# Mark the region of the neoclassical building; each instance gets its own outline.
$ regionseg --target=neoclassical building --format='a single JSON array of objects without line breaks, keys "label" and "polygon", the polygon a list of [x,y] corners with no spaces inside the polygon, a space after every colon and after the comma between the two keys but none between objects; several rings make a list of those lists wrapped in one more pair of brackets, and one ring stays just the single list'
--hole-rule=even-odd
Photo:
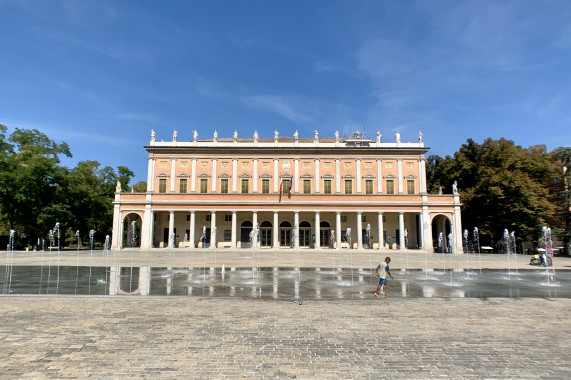
[{"label": "neoclassical building", "polygon": [[195,130],[191,141],[178,141],[176,130],[171,141],[157,141],[153,130],[149,144],[146,148],[148,155],[147,193],[124,192],[118,185],[114,203],[112,249],[138,246],[144,249],[179,248],[190,249],[239,248],[328,249],[434,249],[440,242],[458,254],[462,251],[460,200],[455,188],[450,194],[426,194],[425,148],[420,132],[417,142],[401,142],[398,132],[392,142],[382,142],[380,132],[373,140],[358,131],[347,137],[320,138],[316,130],[313,138],[281,137],[276,130],[273,138],[259,138],[256,132],[252,138],[238,138],[237,131],[232,138],[218,138],[216,130],[212,138],[200,140]]}]

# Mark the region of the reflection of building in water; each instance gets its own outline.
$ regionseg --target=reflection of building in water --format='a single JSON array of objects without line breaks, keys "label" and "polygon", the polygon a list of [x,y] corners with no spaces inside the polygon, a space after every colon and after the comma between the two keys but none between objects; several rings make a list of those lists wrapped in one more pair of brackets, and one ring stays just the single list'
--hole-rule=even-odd
[{"label": "reflection of building in water", "polygon": [[[297,138],[290,137],[260,138],[228,138],[182,141],[161,141],[153,138],[145,149],[149,152],[148,161],[147,193],[122,192],[120,186],[115,195],[112,247],[117,250],[126,246],[127,225],[135,223],[141,249],[179,247],[194,249],[206,247],[215,248],[246,248],[250,246],[249,234],[255,226],[261,226],[257,244],[261,248],[283,248],[336,249],[349,248],[345,239],[347,229],[353,230],[352,248],[393,249],[404,248],[404,230],[408,230],[409,247],[431,249],[439,233],[453,237],[454,252],[462,252],[459,194],[427,194],[425,162],[428,150],[422,142],[382,142],[368,139],[368,134],[356,133],[342,138]],[[371,244],[366,244],[366,226],[370,224]],[[207,229],[204,241],[200,241],[202,225]]]},{"label": "reflection of building in water", "polygon": [[109,272],[110,275],[109,280],[109,295],[149,295],[151,286],[151,267],[120,267],[116,266],[114,267],[110,267]]}]

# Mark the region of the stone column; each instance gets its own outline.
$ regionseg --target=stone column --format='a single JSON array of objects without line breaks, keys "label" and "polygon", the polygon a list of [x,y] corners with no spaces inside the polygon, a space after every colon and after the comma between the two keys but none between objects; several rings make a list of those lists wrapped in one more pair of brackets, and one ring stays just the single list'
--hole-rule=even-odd
[{"label": "stone column", "polygon": [[[112,238],[112,249],[121,249],[123,240],[123,227],[122,222],[120,205],[116,204],[114,207],[113,219]],[[115,194],[115,200],[120,200],[120,194]]]},{"label": "stone column", "polygon": [[399,239],[400,243],[399,245],[399,249],[403,250],[405,246],[404,237],[404,214],[403,212],[399,212],[398,220],[399,222]]},{"label": "stone column", "polygon": [[319,166],[320,160],[319,159],[315,159],[315,192],[316,194],[320,193],[320,183],[319,170]]},{"label": "stone column", "polygon": [[196,158],[192,158],[191,169],[191,193],[195,193],[196,191]]},{"label": "stone column", "polygon": [[341,160],[337,159],[335,161],[335,187],[336,185],[335,193],[339,194],[341,190],[340,189],[341,184],[340,177],[340,161]]},{"label": "stone column", "polygon": [[377,161],[377,191],[378,193],[382,193],[382,181],[383,183],[382,174],[382,161],[383,160],[379,159]]},{"label": "stone column", "polygon": [[189,225],[190,231],[189,242],[190,248],[195,248],[195,211],[191,211],[190,216],[190,227]]},{"label": "stone column", "polygon": [[398,182],[398,194],[402,194],[403,192],[403,179],[402,164],[402,160],[400,159],[397,160],[398,176],[397,180]]},{"label": "stone column", "polygon": [[232,184],[232,193],[236,193],[237,191],[237,166],[238,162],[237,159],[233,159],[233,165]]},{"label": "stone column", "polygon": [[212,211],[211,214],[211,231],[210,244],[210,248],[212,249],[216,248],[217,243],[216,234],[216,211]]},{"label": "stone column", "polygon": [[363,249],[363,244],[362,246],[363,241],[362,236],[362,214],[361,212],[357,212],[357,232],[356,230],[357,238],[357,249]]},{"label": "stone column", "polygon": [[314,227],[315,234],[315,238],[314,249],[320,249],[320,214],[319,212],[315,212],[315,229]]},{"label": "stone column", "polygon": [[362,187],[361,166],[360,168],[361,161],[362,160],[358,159],[356,161],[356,190],[357,194],[363,193],[362,192]]},{"label": "stone column", "polygon": [[216,192],[217,184],[217,179],[216,175],[217,171],[217,160],[218,159],[214,158],[212,160],[212,180],[211,189],[212,193],[215,193]]},{"label": "stone column", "polygon": [[176,174],[176,159],[172,158],[174,159],[171,159],[171,166],[170,185],[170,193],[175,192]]},{"label": "stone column", "polygon": [[336,249],[341,249],[341,216],[340,212],[337,212],[336,215]]},{"label": "stone column", "polygon": [[145,210],[143,215],[141,233],[141,248],[146,249],[151,248],[151,230],[152,216],[151,205],[146,205]]},{"label": "stone column", "polygon": [[294,159],[294,177],[292,180],[294,181],[293,186],[294,184],[294,193],[299,193],[299,161],[296,157],[296,159]]},{"label": "stone column", "polygon": [[384,235],[383,218],[383,214],[382,212],[378,212],[378,235],[379,249],[383,249],[384,247]]},{"label": "stone column", "polygon": [[278,212],[274,212],[273,219],[273,226],[272,230],[273,242],[273,248],[278,248],[279,246],[279,223]]},{"label": "stone column", "polygon": [[253,163],[253,193],[258,193],[258,180],[259,182],[258,173],[258,159],[256,158],[254,158]]},{"label": "stone column", "polygon": [[236,248],[237,246],[237,212],[233,210],[232,214],[231,229],[231,248]]},{"label": "stone column", "polygon": [[279,161],[278,159],[274,159],[274,193],[278,193],[279,191]]},{"label": "stone column", "polygon": [[174,248],[174,244],[176,240],[176,235],[173,240],[173,237],[172,239],[174,232],[174,224],[175,220],[174,219],[175,215],[174,211],[170,211],[169,214],[169,223],[168,242],[167,247],[170,248]]},{"label": "stone column", "polygon": [[147,192],[153,192],[154,190],[154,177],[155,159],[153,158],[149,158],[148,165],[147,189]]}]

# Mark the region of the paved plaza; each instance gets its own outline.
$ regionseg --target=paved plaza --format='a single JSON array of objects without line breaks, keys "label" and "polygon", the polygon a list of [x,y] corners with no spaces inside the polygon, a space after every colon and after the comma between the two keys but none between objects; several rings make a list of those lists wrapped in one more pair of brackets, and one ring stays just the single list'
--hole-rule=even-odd
[{"label": "paved plaza", "polygon": [[[571,339],[569,319],[571,299],[558,299],[388,298],[377,299],[371,295],[371,299],[307,301],[300,305],[289,300],[273,300],[195,297],[83,296],[0,296],[0,379],[41,378],[169,378],[281,378],[336,379],[399,378],[412,379],[441,378],[544,378],[563,379],[571,377],[571,363],[568,356]],[[345,267],[372,267],[388,252],[354,251],[306,253],[277,250],[257,253],[237,251],[202,252],[154,250],[150,251],[126,250],[107,254],[83,252],[43,253],[15,252],[13,265],[37,265],[43,260],[59,260],[62,265],[105,265],[106,260],[116,260],[116,264],[167,266],[173,265],[246,266],[256,259],[260,266]],[[442,263],[460,268],[470,266],[497,269],[509,265],[505,255],[453,255],[446,256],[416,251],[403,252],[391,251],[393,269],[437,267]],[[571,269],[571,258],[555,258],[556,270]],[[529,256],[518,256],[518,267],[529,268]]]}]

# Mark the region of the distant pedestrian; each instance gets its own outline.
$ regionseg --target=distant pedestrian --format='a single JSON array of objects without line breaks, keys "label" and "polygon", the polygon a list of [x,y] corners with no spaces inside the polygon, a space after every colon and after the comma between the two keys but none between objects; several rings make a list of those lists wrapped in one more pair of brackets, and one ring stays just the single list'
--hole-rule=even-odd
[{"label": "distant pedestrian", "polygon": [[391,260],[390,257],[386,257],[385,261],[379,264],[376,269],[376,275],[379,279],[379,284],[374,294],[377,297],[379,297],[379,292],[382,288],[382,295],[387,297],[386,288],[387,281],[386,279],[387,273],[393,280],[393,277],[390,272],[389,268],[389,264]]}]

